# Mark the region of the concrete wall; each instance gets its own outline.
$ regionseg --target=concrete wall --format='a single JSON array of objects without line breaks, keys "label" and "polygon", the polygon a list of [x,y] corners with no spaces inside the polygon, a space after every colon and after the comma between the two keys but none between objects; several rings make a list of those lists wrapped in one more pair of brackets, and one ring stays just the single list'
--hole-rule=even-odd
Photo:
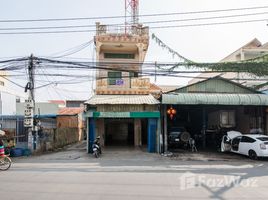
[{"label": "concrete wall", "polygon": [[[35,114],[39,114],[39,111],[41,115],[54,115],[58,114],[59,109],[59,105],[58,104],[50,103],[36,103],[35,106],[36,106],[35,109]],[[17,103],[16,106],[16,114],[19,115],[24,115],[25,105],[25,103]]]},{"label": "concrete wall", "polygon": [[15,115],[16,113],[16,96],[2,91],[0,91],[0,115]]}]

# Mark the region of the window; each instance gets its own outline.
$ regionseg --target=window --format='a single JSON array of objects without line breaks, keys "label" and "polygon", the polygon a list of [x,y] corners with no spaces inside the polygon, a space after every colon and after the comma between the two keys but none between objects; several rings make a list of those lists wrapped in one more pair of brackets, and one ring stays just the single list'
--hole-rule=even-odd
[{"label": "window", "polygon": [[135,58],[135,54],[123,53],[104,53],[104,58],[119,59],[133,59]]},{"label": "window", "polygon": [[129,72],[129,76],[130,78],[133,77],[138,77],[138,72]]},{"label": "window", "polygon": [[256,139],[263,141],[268,141],[268,137],[259,137]]},{"label": "window", "polygon": [[121,72],[108,72],[108,84],[111,85],[117,85],[116,82],[117,84],[117,80],[121,80],[122,75]]},{"label": "window", "polygon": [[254,143],[256,140],[252,138],[245,136],[243,136],[241,140],[241,142],[248,143]]},{"label": "window", "polygon": [[2,81],[0,81],[0,86],[4,86],[4,82]]},{"label": "window", "polygon": [[235,112],[233,111],[221,111],[220,114],[220,123],[221,127],[226,127],[230,128],[231,127],[235,127]]}]

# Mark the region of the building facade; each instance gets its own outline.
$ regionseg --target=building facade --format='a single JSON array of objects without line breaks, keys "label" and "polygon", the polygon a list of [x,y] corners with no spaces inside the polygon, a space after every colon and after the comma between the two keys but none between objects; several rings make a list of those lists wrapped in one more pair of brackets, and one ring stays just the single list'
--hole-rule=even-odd
[{"label": "building facade", "polygon": [[96,136],[100,136],[102,146],[122,146],[147,147],[148,152],[154,152],[158,151],[160,123],[159,101],[154,98],[151,94],[157,92],[148,78],[143,78],[139,75],[142,73],[142,66],[149,44],[149,32],[148,28],[138,24],[129,29],[115,30],[108,26],[96,23],[96,33],[95,40],[97,60],[96,87],[95,94],[89,100],[85,102],[87,108],[85,115],[87,119],[88,126],[88,152],[90,152],[92,144]]},{"label": "building facade", "polygon": [[[235,130],[244,133],[249,133],[253,130],[261,130],[263,134],[267,134],[267,117],[268,96],[250,88],[244,86],[235,82],[230,81],[221,77],[215,77],[210,79],[205,80],[174,90],[162,95],[162,102],[164,117],[163,131],[165,140],[165,148],[168,149],[168,137],[169,131],[174,127],[183,127],[190,133],[192,137],[196,139],[199,146],[206,148],[218,148],[218,147],[223,135],[229,130]],[[176,113],[171,119],[166,112],[170,107],[176,110]]]}]

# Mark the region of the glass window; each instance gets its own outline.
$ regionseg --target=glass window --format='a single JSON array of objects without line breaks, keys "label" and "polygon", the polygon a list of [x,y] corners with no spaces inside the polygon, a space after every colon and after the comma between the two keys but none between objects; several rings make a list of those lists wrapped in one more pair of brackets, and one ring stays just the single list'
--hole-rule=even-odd
[{"label": "glass window", "polygon": [[104,53],[104,58],[119,59],[133,59],[135,58],[135,54],[123,53]]},{"label": "glass window", "polygon": [[259,137],[256,139],[263,141],[268,141],[268,137]]},{"label": "glass window", "polygon": [[252,138],[245,136],[243,136],[241,140],[241,142],[250,143],[254,143],[256,140]]},{"label": "glass window", "polygon": [[122,75],[122,73],[120,72],[108,72],[108,84],[111,85],[116,85],[116,81],[121,79]]},{"label": "glass window", "polygon": [[129,77],[138,77],[138,72],[129,72]]}]

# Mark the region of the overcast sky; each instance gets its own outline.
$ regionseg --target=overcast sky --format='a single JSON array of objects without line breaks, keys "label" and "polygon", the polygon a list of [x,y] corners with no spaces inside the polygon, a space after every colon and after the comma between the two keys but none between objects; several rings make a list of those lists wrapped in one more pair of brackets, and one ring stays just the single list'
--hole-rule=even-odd
[{"label": "overcast sky", "polygon": [[[220,60],[240,47],[255,38],[257,38],[263,43],[268,42],[268,32],[267,21],[261,22],[207,26],[201,26],[173,28],[150,28],[150,34],[155,33],[159,38],[173,49],[185,57],[198,62],[215,62]],[[0,11],[0,20],[21,19],[67,18],[76,17],[90,17],[119,16],[124,15],[124,0],[47,0],[43,1],[29,0],[9,0],[1,2]],[[50,56],[57,52],[63,51],[87,42],[93,39],[94,32],[87,33],[49,34],[19,35],[0,35],[0,58],[22,56],[28,56],[32,53],[37,56]],[[139,11],[140,15],[163,13],[171,13],[210,10],[264,6],[268,6],[268,0],[164,0],[140,0]],[[41,100],[50,99],[75,99],[82,98],[87,99],[89,95],[88,91],[91,87],[91,82],[80,85],[77,89],[73,89],[77,86],[56,85],[47,87],[48,92],[40,89],[37,94],[37,98]],[[94,25],[97,20],[103,24],[116,23],[124,23],[124,18],[118,19],[105,19],[69,22],[42,22],[20,23],[0,23],[0,28],[46,26],[86,25]],[[252,13],[268,12],[268,8],[264,9],[248,10],[240,11],[196,14],[190,15],[182,15],[150,17],[141,17],[139,22],[146,22],[215,16],[232,15]],[[176,62],[180,60],[170,54],[151,40],[147,56],[145,61],[153,61]],[[268,14],[264,14],[255,16],[208,20],[203,20],[171,23],[147,24],[152,27],[157,26],[190,24],[233,21],[260,19],[268,19]],[[94,48],[93,44],[81,51],[69,57],[92,59]],[[182,85],[187,83],[187,79],[169,79],[157,78],[157,84],[163,84]]]}]

